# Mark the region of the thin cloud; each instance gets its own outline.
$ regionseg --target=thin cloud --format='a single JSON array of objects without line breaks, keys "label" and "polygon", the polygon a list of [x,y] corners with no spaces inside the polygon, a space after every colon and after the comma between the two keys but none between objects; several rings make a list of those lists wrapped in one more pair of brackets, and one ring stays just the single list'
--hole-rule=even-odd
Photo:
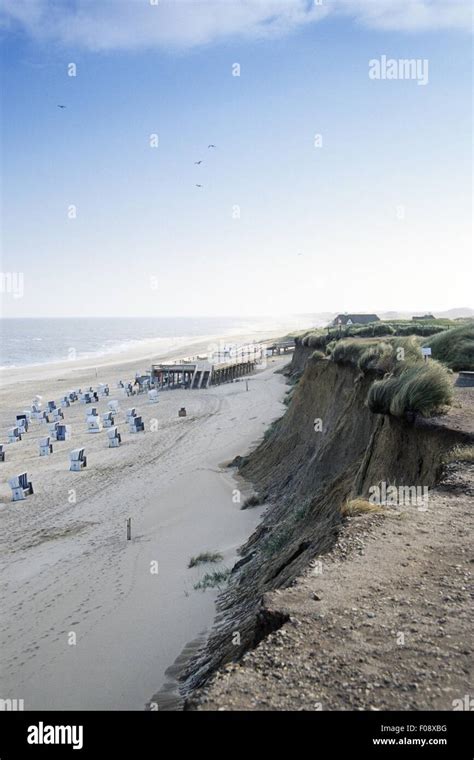
[{"label": "thin cloud", "polygon": [[319,22],[329,16],[346,16],[365,26],[385,30],[415,31],[448,28],[466,30],[471,28],[471,0],[353,0],[309,0],[197,0],[158,0],[157,4],[150,0],[0,0],[0,25],[4,31],[22,29],[32,38],[98,51],[104,50],[152,48],[189,48],[234,37],[268,38],[285,35],[302,26]]}]

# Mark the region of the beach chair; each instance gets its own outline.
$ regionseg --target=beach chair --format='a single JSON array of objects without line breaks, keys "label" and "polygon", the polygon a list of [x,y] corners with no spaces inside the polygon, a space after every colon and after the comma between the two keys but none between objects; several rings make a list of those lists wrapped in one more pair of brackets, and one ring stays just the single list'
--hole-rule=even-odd
[{"label": "beach chair", "polygon": [[104,428],[110,428],[114,426],[115,422],[114,417],[112,411],[109,411],[102,414],[102,421]]},{"label": "beach chair", "polygon": [[56,431],[56,441],[65,441],[71,439],[71,426],[63,424],[57,424]]},{"label": "beach chair", "polygon": [[5,455],[4,444],[0,444],[0,462],[5,462]]},{"label": "beach chair", "polygon": [[39,456],[47,456],[53,452],[53,446],[50,442],[50,437],[44,437],[39,439]]},{"label": "beach chair", "polygon": [[136,417],[136,408],[128,408],[126,412],[126,418],[127,422],[130,422],[130,419]]},{"label": "beach chair", "polygon": [[66,395],[61,399],[61,403],[63,407],[69,408],[70,406],[70,399],[68,395]]},{"label": "beach chair", "polygon": [[102,429],[102,423],[98,415],[91,415],[87,417],[87,429],[89,433],[99,433]]},{"label": "beach chair", "polygon": [[118,413],[120,408],[118,400],[110,400],[107,405],[109,410],[113,413]]},{"label": "beach chair", "polygon": [[53,422],[57,422],[60,420],[64,419],[64,414],[62,411],[61,407],[58,407],[53,410],[52,409],[51,418]]},{"label": "beach chair", "polygon": [[59,424],[58,422],[53,422],[48,424],[49,434],[50,438],[54,441],[58,441],[57,435]]},{"label": "beach chair", "polygon": [[148,391],[148,397],[150,402],[152,403],[156,403],[159,401],[158,392],[156,389],[152,389]]},{"label": "beach chair", "polygon": [[186,408],[183,407],[179,409],[178,413],[178,417],[186,417],[187,415]]},{"label": "beach chair", "polygon": [[98,393],[100,397],[107,397],[109,394],[109,388],[108,384],[106,384],[101,383],[98,387]]},{"label": "beach chair", "polygon": [[42,412],[41,408],[41,404],[40,404],[33,402],[31,409],[31,415],[32,419],[39,420],[41,419],[44,413]]},{"label": "beach chair", "polygon": [[32,483],[28,479],[26,472],[17,476],[10,478],[8,482],[12,491],[12,501],[23,500],[29,495],[34,493]]},{"label": "beach chair", "polygon": [[18,428],[20,429],[20,433],[22,434],[27,432],[28,430],[28,419],[25,413],[17,415],[16,414],[16,419]]},{"label": "beach chair", "polygon": [[93,417],[98,417],[98,411],[96,407],[92,407],[91,409],[87,411],[85,416],[86,422],[90,417],[95,416]]},{"label": "beach chair", "polygon": [[87,466],[87,458],[85,455],[85,448],[77,448],[79,449],[72,450],[69,455],[70,461],[70,471],[80,471]]},{"label": "beach chair", "polygon": [[47,410],[48,414],[54,410],[56,409],[56,404],[54,400],[47,402]]},{"label": "beach chair", "polygon": [[129,418],[128,423],[129,421],[129,429],[131,433],[144,432],[144,424],[141,416],[135,416]]},{"label": "beach chair", "polygon": [[121,442],[121,436],[118,431],[117,427],[112,427],[107,431],[108,441],[108,447],[118,447]]},{"label": "beach chair", "polygon": [[70,402],[72,403],[77,401],[78,399],[78,391],[76,390],[70,390],[68,393],[68,397]]},{"label": "beach chair", "polygon": [[22,438],[19,427],[15,427],[11,428],[8,433],[8,437],[9,443],[15,443],[19,441],[21,441]]}]

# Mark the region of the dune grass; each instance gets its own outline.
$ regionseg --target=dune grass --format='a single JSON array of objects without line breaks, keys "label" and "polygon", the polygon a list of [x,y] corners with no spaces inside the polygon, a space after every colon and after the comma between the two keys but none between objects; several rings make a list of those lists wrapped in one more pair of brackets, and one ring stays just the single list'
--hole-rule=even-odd
[{"label": "dune grass", "polygon": [[429,346],[432,350],[432,357],[442,362],[454,371],[466,370],[467,371],[474,371],[474,321],[472,321],[441,333],[424,342],[423,346]]},{"label": "dune grass", "polygon": [[211,552],[203,552],[198,555],[194,557],[191,557],[188,564],[188,568],[192,568],[201,564],[214,563],[218,562],[223,560],[223,555],[218,552]]},{"label": "dune grass", "polygon": [[206,589],[219,587],[219,588],[227,582],[231,572],[228,568],[222,569],[224,570],[215,571],[211,573],[206,573],[200,581],[194,585],[194,590],[206,590]]},{"label": "dune grass", "polygon": [[257,494],[253,494],[253,495],[247,498],[243,504],[241,508],[243,510],[261,505],[262,502],[260,498]]},{"label": "dune grass", "polygon": [[436,361],[431,361],[424,363],[417,363],[403,369],[400,373],[379,381],[374,382],[368,392],[367,403],[372,412],[382,414],[390,414],[397,417],[401,417],[408,413],[413,413],[428,417],[441,412],[452,403],[453,395],[452,378],[448,370]]},{"label": "dune grass", "polygon": [[465,462],[474,463],[474,445],[463,445],[465,446],[458,445],[451,450],[445,455],[444,460],[446,464],[454,462]]},{"label": "dune grass", "polygon": [[348,499],[343,505],[341,509],[341,514],[346,517],[369,513],[379,513],[383,512],[382,507],[376,504],[373,504],[366,499],[360,498]]}]

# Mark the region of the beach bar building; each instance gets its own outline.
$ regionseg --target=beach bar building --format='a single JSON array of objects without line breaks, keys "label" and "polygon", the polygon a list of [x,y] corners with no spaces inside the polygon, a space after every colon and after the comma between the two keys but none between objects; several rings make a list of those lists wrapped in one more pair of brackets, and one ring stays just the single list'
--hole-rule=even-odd
[{"label": "beach bar building", "polygon": [[254,371],[257,364],[261,362],[265,355],[265,347],[257,344],[250,345],[227,351],[217,352],[212,356],[206,359],[199,358],[194,361],[154,364],[151,369],[151,385],[157,389],[171,389],[175,388],[202,389],[210,386],[232,381],[242,376],[247,375]]}]

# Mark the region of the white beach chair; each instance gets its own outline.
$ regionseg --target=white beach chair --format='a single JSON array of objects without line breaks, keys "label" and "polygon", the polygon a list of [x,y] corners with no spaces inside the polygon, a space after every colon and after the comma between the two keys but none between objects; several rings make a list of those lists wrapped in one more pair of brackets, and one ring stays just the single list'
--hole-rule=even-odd
[{"label": "white beach chair", "polygon": [[109,410],[114,414],[119,412],[120,408],[119,401],[114,399],[115,400],[110,400],[107,405]]},{"label": "white beach chair", "polygon": [[44,437],[39,439],[39,456],[47,456],[53,452],[53,446],[50,442],[50,437]]},{"label": "white beach chair", "polygon": [[98,417],[98,411],[96,407],[92,407],[91,409],[87,411],[85,417],[86,421],[91,417]]},{"label": "white beach chair", "polygon": [[114,417],[112,411],[109,411],[102,414],[102,421],[104,428],[111,428],[115,423]]},{"label": "white beach chair", "polygon": [[70,406],[70,399],[68,395],[66,395],[62,397],[61,401],[61,405],[67,408],[71,407]]},{"label": "white beach chair", "polygon": [[15,443],[21,441],[22,436],[19,427],[15,426],[15,427],[11,428],[8,433],[8,437],[9,443]]},{"label": "white beach chair", "polygon": [[108,384],[106,384],[100,383],[98,387],[98,395],[101,397],[105,397],[109,395],[109,388]]},{"label": "white beach chair", "polygon": [[33,403],[32,406],[31,411],[31,415],[32,419],[39,420],[41,419],[44,413],[42,412],[41,408],[41,404]]},{"label": "white beach chair", "polygon": [[33,488],[32,484],[28,479],[26,472],[17,476],[10,478],[8,482],[12,491],[12,501],[24,500],[28,495],[33,494]]},{"label": "white beach chair", "polygon": [[89,433],[99,433],[102,429],[102,423],[98,415],[92,415],[87,417],[87,429]]},{"label": "white beach chair", "polygon": [[141,416],[135,416],[129,418],[128,423],[129,421],[129,430],[131,433],[144,432],[144,424]]},{"label": "white beach chair", "polygon": [[25,413],[21,413],[23,414],[16,415],[16,422],[21,434],[26,433],[28,430],[28,419]]},{"label": "white beach chair", "polygon": [[107,431],[108,441],[108,447],[118,447],[121,442],[121,436],[118,431],[117,427],[112,427]]},{"label": "white beach chair", "polygon": [[130,422],[130,419],[135,417],[137,416],[136,412],[136,408],[128,408],[126,412],[126,418],[127,422]]},{"label": "white beach chair", "polygon": [[53,422],[48,424],[49,435],[51,439],[51,440],[56,441],[58,440],[57,435],[59,424],[58,422]]},{"label": "white beach chair", "polygon": [[51,418],[53,422],[57,422],[60,420],[64,419],[64,414],[62,411],[61,407],[56,407],[58,408],[53,409],[51,413]]},{"label": "white beach chair", "polygon": [[69,455],[70,459],[70,471],[79,471],[87,466],[87,458],[85,455],[85,448],[77,448],[79,449],[72,450]]},{"label": "white beach chair", "polygon": [[158,392],[156,389],[152,389],[148,391],[148,396],[149,400],[151,403],[155,403],[159,402]]},{"label": "white beach chair", "polygon": [[56,441],[65,441],[70,439],[72,433],[70,425],[61,424],[57,424],[56,431]]}]

